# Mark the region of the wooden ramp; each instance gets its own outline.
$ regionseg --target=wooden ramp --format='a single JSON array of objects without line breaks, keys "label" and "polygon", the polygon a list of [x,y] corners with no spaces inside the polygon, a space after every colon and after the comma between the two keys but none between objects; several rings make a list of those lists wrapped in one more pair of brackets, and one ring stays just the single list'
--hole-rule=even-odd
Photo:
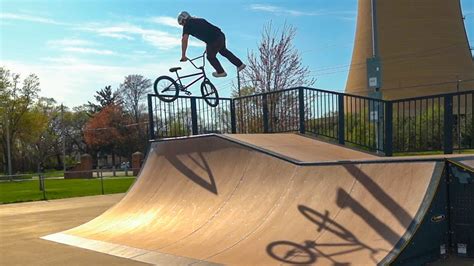
[{"label": "wooden ramp", "polygon": [[[327,144],[323,145],[301,136],[276,134],[272,136],[228,136],[212,135],[161,141],[152,143],[146,162],[136,182],[123,199],[113,207],[92,221],[66,231],[42,237],[50,240],[148,263],[172,265],[185,264],[224,264],[269,265],[282,263],[332,265],[347,263],[354,264],[376,264],[393,260],[408,241],[427,210],[441,176],[441,163],[434,161],[371,161],[375,156]],[[321,161],[332,161],[323,165],[299,164],[310,153]],[[338,154],[344,157],[345,163],[337,163]],[[263,147],[259,148],[259,137]],[[311,143],[319,148],[312,149]],[[350,159],[360,160],[353,163]],[[369,161],[360,161],[363,157]]]}]

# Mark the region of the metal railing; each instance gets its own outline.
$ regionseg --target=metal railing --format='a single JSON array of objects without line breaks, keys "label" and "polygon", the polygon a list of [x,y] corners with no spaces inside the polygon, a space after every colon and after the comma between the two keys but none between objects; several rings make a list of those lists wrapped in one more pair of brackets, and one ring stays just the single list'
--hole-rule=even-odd
[{"label": "metal railing", "polygon": [[218,107],[210,107],[199,97],[180,96],[177,100],[171,103],[162,102],[153,94],[148,95],[150,127],[150,139],[212,133],[271,133],[296,132],[317,136],[343,144],[349,144],[368,150],[382,152],[389,156],[395,152],[400,153],[442,150],[446,153],[451,153],[455,150],[474,149],[473,91],[469,91],[431,96],[388,101],[324,90],[304,87],[299,87],[235,98],[222,98]]},{"label": "metal railing", "polygon": [[174,101],[169,103],[161,101],[154,95],[148,95],[149,121],[150,124],[149,129],[150,139],[156,138],[184,136],[211,133],[230,133],[235,132],[235,125],[231,120],[235,118],[232,101],[232,99],[226,98],[220,98],[218,107],[210,107],[201,97],[187,96],[180,96]]},{"label": "metal railing", "polygon": [[474,91],[466,91],[464,92],[454,93],[397,100],[391,102],[393,109],[393,141],[394,151],[399,152],[417,152],[442,150],[446,153],[451,153],[455,150],[474,149],[474,132],[473,101]]}]

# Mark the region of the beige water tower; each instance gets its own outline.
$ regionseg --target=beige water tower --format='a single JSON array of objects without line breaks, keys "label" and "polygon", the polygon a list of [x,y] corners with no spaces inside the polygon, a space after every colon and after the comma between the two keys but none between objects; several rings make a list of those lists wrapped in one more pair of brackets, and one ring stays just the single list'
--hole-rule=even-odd
[{"label": "beige water tower", "polygon": [[358,95],[378,97],[388,100],[453,92],[467,90],[474,90],[474,63],[466,33],[459,0],[359,0],[356,33],[351,65],[345,92]]}]

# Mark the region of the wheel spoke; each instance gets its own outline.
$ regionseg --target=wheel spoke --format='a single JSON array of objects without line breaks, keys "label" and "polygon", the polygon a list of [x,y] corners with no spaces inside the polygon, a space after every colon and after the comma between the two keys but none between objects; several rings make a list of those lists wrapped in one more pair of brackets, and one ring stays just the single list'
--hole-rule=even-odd
[{"label": "wheel spoke", "polygon": [[176,84],[172,78],[166,76],[162,76],[157,79],[154,84],[155,92],[161,100],[168,102],[170,102],[176,99],[177,97],[179,92]]}]

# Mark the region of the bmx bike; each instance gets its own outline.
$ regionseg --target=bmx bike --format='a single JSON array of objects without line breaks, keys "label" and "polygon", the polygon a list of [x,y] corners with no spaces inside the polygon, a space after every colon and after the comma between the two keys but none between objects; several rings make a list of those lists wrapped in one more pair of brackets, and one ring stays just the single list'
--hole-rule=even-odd
[{"label": "bmx bike", "polygon": [[318,258],[324,258],[330,261],[335,265],[351,265],[347,263],[336,261],[337,256],[349,253],[365,250],[370,252],[371,260],[376,264],[378,261],[375,255],[385,250],[373,248],[365,244],[358,239],[349,231],[341,225],[329,218],[329,212],[327,211],[323,214],[299,204],[298,209],[303,215],[318,226],[316,231],[321,232],[325,230],[327,234],[331,234],[341,241],[322,243],[315,240],[306,240],[302,243],[297,243],[290,241],[283,240],[270,243],[267,247],[267,253],[273,258],[281,262],[289,264],[313,264],[317,262]]},{"label": "bmx bike", "polygon": [[[194,67],[200,71],[196,73],[183,76],[180,76],[178,72],[182,67],[174,67],[169,69],[170,72],[176,73],[177,79],[173,79],[172,77],[164,75],[157,78],[154,83],[154,90],[159,99],[165,102],[171,102],[175,101],[178,97],[180,91],[184,92],[185,95],[190,96],[191,92],[187,89],[200,80],[203,79],[200,87],[203,98],[209,106],[216,107],[219,103],[219,98],[218,93],[215,87],[207,77],[204,69],[205,63],[205,57],[206,51],[202,55],[192,59],[187,59]],[[193,77],[194,76],[198,77],[193,81],[187,85],[183,85],[182,79]],[[202,58],[202,66],[198,66],[193,62]]]}]

